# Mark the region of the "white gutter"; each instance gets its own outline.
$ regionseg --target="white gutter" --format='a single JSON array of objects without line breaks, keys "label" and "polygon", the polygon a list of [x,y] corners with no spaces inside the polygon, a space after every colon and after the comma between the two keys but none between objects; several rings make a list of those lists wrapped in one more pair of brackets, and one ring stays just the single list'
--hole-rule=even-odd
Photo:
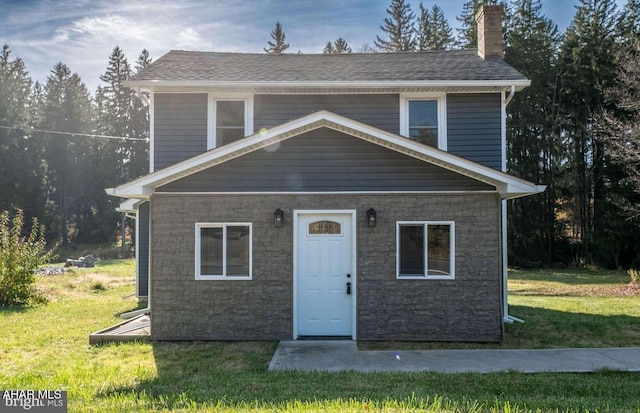
[{"label": "white gutter", "polygon": [[[501,244],[502,250],[502,280],[503,302],[503,322],[510,324],[515,322],[524,323],[524,320],[513,316],[509,314],[508,297],[508,262],[507,229],[507,200],[501,200],[501,234],[502,240]],[[503,128],[505,136],[505,156],[503,172],[506,172],[506,107],[514,97],[516,89],[515,85],[511,85],[509,95],[506,97],[504,105]],[[537,185],[536,188],[540,188],[543,186]]]},{"label": "white gutter", "polygon": [[529,86],[531,82],[527,79],[520,80],[448,80],[382,81],[378,82],[374,81],[224,81],[190,80],[181,81],[169,80],[126,80],[123,85],[133,88],[142,89],[161,87],[221,87],[236,88],[240,87],[259,88],[276,88],[280,87],[293,88],[346,88],[350,89],[359,88],[371,88],[375,89],[386,88],[445,87],[443,88],[488,87],[501,88],[510,87],[517,91]]}]

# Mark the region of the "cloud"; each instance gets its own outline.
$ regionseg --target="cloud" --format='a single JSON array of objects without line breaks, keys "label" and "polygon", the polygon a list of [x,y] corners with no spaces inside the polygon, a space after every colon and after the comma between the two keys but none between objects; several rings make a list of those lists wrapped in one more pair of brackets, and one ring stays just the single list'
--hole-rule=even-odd
[{"label": "cloud", "polygon": [[171,49],[201,50],[262,53],[277,20],[283,24],[291,52],[319,53],[327,42],[342,37],[356,50],[365,42],[372,42],[385,13],[388,0],[302,0],[294,2],[281,0],[186,0],[174,1],[142,0],[133,1],[127,0],[30,0],[28,8],[21,2],[11,2],[12,7],[4,17],[0,14],[0,28],[6,23],[8,38],[3,40],[10,45],[14,56],[22,57],[34,80],[45,81],[50,69],[59,61],[68,65],[72,71],[78,72],[91,91],[97,87],[100,75],[106,70],[108,59],[115,46],[119,46],[132,65],[143,48],[147,49],[155,60]]}]

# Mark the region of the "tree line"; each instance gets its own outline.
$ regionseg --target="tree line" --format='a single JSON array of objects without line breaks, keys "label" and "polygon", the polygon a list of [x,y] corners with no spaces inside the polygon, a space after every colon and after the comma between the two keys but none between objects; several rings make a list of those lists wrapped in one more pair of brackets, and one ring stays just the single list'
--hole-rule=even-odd
[{"label": "tree line", "polygon": [[130,88],[124,87],[123,82],[136,72],[150,64],[151,60],[147,51],[143,50],[132,68],[121,49],[116,46],[109,58],[105,72],[99,77],[103,83],[92,96],[78,74],[61,62],[55,64],[44,84],[32,81],[21,58],[12,59],[9,45],[4,45],[0,61],[0,211],[22,209],[27,223],[36,217],[47,229],[47,238],[67,244],[71,241],[89,243],[113,240],[117,233],[121,215],[115,211],[119,201],[105,195],[104,189],[131,180],[148,172],[148,146],[149,126],[148,109]]},{"label": "tree line", "polygon": [[[425,7],[420,3],[416,14],[406,0],[392,0],[372,46],[364,43],[358,52],[383,52],[445,50],[476,47],[475,13],[485,4],[504,4],[504,60],[531,80],[531,86],[516,94],[507,108],[507,167],[510,174],[548,186],[544,193],[508,202],[509,263],[518,266],[589,265],[624,267],[640,265],[640,14],[640,0],[629,0],[619,9],[614,0],[579,0],[569,27],[561,34],[555,22],[541,13],[541,0],[469,0],[462,5],[456,36],[439,6]],[[44,85],[32,82],[21,59],[11,59],[9,46],[4,46],[0,68],[0,209],[23,208],[26,218],[39,217],[51,236],[64,242],[113,240],[121,216],[114,211],[117,201],[106,196],[102,190],[148,173],[148,109],[134,92],[123,85],[123,81],[152,62],[145,50],[131,68],[119,47],[115,48],[100,79],[103,83],[92,97],[78,76],[62,63],[56,64]],[[264,53],[283,54],[289,47],[282,24],[277,22]],[[352,47],[341,37],[327,43],[322,53],[352,53]],[[94,137],[77,135],[84,132]]]}]

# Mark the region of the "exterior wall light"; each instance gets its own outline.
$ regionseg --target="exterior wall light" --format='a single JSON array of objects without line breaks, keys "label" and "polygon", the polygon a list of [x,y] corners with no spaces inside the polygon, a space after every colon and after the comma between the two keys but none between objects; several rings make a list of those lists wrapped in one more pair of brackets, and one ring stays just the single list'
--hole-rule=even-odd
[{"label": "exterior wall light", "polygon": [[279,208],[275,210],[273,214],[274,218],[274,227],[282,227],[284,219],[284,212],[280,209]]},{"label": "exterior wall light", "polygon": [[367,222],[369,227],[375,227],[377,224],[377,215],[376,211],[372,208],[371,208],[366,212],[367,216]]}]

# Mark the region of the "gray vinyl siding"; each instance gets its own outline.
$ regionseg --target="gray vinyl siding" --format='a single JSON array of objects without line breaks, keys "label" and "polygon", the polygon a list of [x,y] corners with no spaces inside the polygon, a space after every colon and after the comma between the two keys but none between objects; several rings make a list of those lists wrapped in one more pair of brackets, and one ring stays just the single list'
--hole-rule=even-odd
[{"label": "gray vinyl siding", "polygon": [[448,152],[455,154],[487,166],[500,170],[502,166],[502,145],[501,94],[447,94],[447,132],[448,136],[447,147]]},{"label": "gray vinyl siding", "polygon": [[256,132],[262,128],[270,128],[321,110],[327,110],[350,118],[394,133],[399,133],[399,94],[382,94],[364,95],[356,94],[354,95],[256,95],[254,99],[254,123]]},{"label": "gray vinyl siding", "polygon": [[495,190],[492,186],[348,135],[326,128],[322,128],[281,142],[270,150],[259,150],[157,188],[157,192],[266,192],[367,191],[462,191]]},{"label": "gray vinyl siding", "polygon": [[197,155],[207,150],[207,111],[208,95],[204,93],[179,93],[175,94],[158,93],[154,95],[154,170],[158,170]]},{"label": "gray vinyl siding", "polygon": [[138,249],[136,252],[136,261],[138,273],[137,288],[137,295],[140,297],[144,297],[148,296],[149,275],[150,226],[150,210],[148,201],[139,205],[138,210],[137,222],[138,228]]}]

